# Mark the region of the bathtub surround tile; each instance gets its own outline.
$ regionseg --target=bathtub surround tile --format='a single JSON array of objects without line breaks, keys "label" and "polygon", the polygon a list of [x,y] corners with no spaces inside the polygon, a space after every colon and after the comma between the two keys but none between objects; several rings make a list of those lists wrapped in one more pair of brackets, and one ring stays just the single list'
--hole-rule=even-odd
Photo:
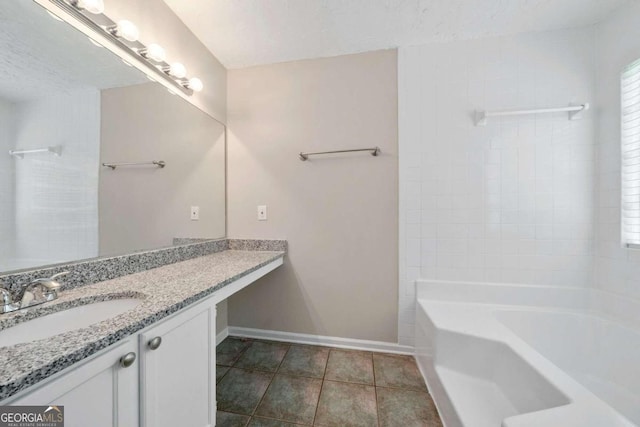
[{"label": "bathtub surround tile", "polygon": [[418,369],[414,358],[409,356],[373,354],[373,360],[376,386],[404,388],[420,391],[427,391],[426,385]]},{"label": "bathtub surround tile", "polygon": [[330,349],[326,348],[309,346],[292,345],[284,359],[278,372],[291,375],[307,377],[320,378],[324,376]]},{"label": "bathtub surround tile", "polygon": [[376,389],[379,421],[379,427],[413,426],[436,427],[441,427],[442,425],[433,401],[428,393],[409,390],[378,387]]},{"label": "bathtub surround tile", "polygon": [[220,411],[228,411],[241,414],[252,415],[267,389],[272,378],[271,374],[263,372],[243,370],[235,368],[231,368],[217,386],[216,393],[217,406]]},{"label": "bathtub surround tile", "polygon": [[331,349],[326,370],[325,379],[329,380],[367,384],[374,385],[374,380],[372,354],[368,352],[351,351]]},{"label": "bathtub surround tile", "polygon": [[235,365],[240,368],[264,371],[275,372],[284,358],[289,348],[289,344],[277,343],[272,343],[260,341],[254,341],[244,352]]},{"label": "bathtub surround tile", "polygon": [[249,416],[242,415],[220,411],[217,411],[216,416],[216,427],[245,427],[250,418]]},{"label": "bathtub surround tile", "polygon": [[310,425],[313,423],[319,396],[322,385],[322,380],[300,377],[296,377],[278,374],[274,378],[263,399],[256,411],[256,415],[260,415],[281,420]]},{"label": "bathtub surround tile", "polygon": [[231,366],[236,362],[245,350],[251,345],[251,341],[242,338],[228,337],[216,347],[216,362],[218,365]]},{"label": "bathtub surround tile", "polygon": [[[352,384],[329,381],[325,381],[323,385],[318,407],[315,424],[317,426],[351,426],[355,427],[360,426],[364,427],[377,426],[376,392],[374,387],[360,384]],[[404,424],[395,424],[399,426]]]},{"label": "bathtub surround tile", "polygon": [[228,371],[229,369],[229,367],[225,366],[216,365],[216,383],[218,383],[224,376]]}]

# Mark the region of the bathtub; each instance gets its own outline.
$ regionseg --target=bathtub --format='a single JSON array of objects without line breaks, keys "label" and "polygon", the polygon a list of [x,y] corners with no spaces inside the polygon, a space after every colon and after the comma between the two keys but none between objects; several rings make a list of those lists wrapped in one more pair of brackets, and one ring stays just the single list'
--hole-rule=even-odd
[{"label": "bathtub", "polygon": [[449,427],[526,427],[555,426],[572,427],[607,427],[640,425],[640,303],[596,290],[554,287],[434,281],[416,281],[416,359],[445,425]]}]

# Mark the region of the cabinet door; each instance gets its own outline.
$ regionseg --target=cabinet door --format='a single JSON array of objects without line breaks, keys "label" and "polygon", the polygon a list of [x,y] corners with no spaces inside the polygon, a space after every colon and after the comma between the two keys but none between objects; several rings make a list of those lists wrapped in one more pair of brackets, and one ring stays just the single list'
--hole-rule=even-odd
[{"label": "cabinet door", "polygon": [[138,426],[139,413],[138,408],[138,358],[129,366],[124,368],[119,360],[128,353],[136,354],[137,348],[136,339],[132,338],[97,356],[79,366],[75,365],[69,371],[39,387],[35,390],[10,402],[9,405],[64,405],[65,427],[125,427]]},{"label": "cabinet door", "polygon": [[146,427],[205,427],[215,425],[215,306],[204,302],[140,334],[141,376],[141,424]]}]

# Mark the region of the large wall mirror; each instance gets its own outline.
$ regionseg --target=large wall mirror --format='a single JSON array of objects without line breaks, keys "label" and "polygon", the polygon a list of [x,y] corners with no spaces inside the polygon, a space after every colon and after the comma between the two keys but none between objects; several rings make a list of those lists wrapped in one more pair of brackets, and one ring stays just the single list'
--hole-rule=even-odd
[{"label": "large wall mirror", "polygon": [[[66,23],[56,20],[42,7],[32,1],[13,0],[0,2],[0,106],[0,273],[71,261],[170,246],[175,238],[219,238],[225,236],[225,127],[216,120],[127,64],[108,50],[95,45],[84,35]],[[110,168],[102,163],[139,163],[148,163]],[[199,207],[199,220],[191,219],[192,206]],[[163,168],[151,161],[164,162]]]}]

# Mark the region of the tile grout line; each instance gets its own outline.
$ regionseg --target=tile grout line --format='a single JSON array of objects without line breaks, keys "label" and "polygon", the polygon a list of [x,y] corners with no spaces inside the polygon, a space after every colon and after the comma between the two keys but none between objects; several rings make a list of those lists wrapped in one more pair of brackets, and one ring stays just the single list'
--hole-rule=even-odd
[{"label": "tile grout line", "polygon": [[[269,390],[275,378],[275,377],[279,370],[291,347],[291,345],[287,343],[287,349],[284,355],[278,365],[278,366],[275,371],[272,372],[272,375],[269,384],[266,389],[258,403],[254,409],[250,417],[250,421],[252,419],[251,418],[255,417],[256,413],[257,410],[263,401]],[[277,343],[279,342],[275,342],[273,343]]]},{"label": "tile grout line", "polygon": [[314,414],[314,418],[311,425],[315,426],[316,421],[318,413],[320,400],[325,383],[326,374],[327,372],[329,360],[331,355],[332,349],[330,348],[328,353],[327,356],[327,360],[326,360],[323,374],[322,379],[320,392],[319,392],[316,406],[316,410]]},{"label": "tile grout line", "polygon": [[375,371],[375,362],[372,353],[371,358],[372,356],[372,367],[374,382],[374,394],[376,410],[377,426],[380,427],[380,423],[379,406],[377,396],[378,398],[377,391],[377,381]]}]

